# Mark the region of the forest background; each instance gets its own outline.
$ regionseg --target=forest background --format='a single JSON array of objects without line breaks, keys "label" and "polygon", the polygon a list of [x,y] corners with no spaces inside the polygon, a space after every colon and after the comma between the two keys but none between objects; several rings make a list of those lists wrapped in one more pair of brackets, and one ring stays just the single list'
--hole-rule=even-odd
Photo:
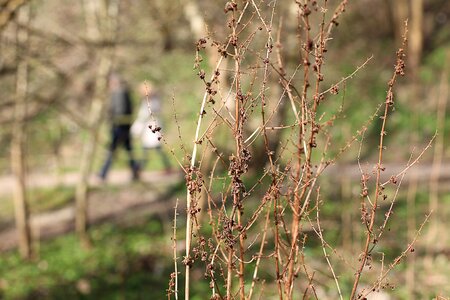
[{"label": "forest background", "polygon": [[[91,184],[91,177],[100,168],[108,140],[107,104],[108,100],[107,79],[113,70],[125,78],[132,92],[136,110],[139,105],[138,85],[144,81],[152,82],[163,99],[162,119],[165,151],[170,155],[173,166],[186,168],[191,153],[196,144],[194,135],[205,86],[203,71],[210,76],[220,55],[220,44],[228,38],[227,6],[234,1],[160,1],[120,0],[52,1],[0,0],[0,88],[1,92],[0,169],[1,176],[0,225],[4,237],[0,263],[0,297],[7,299],[112,299],[162,299],[166,297],[170,276],[173,271],[172,243],[174,207],[178,202],[179,224],[186,220],[183,203],[186,192],[183,177],[176,173],[164,178],[162,161],[153,158],[147,168],[147,181],[131,184],[126,176],[103,185]],[[328,103],[322,114],[336,114],[335,126],[330,131],[335,147],[330,154],[340,156],[321,183],[327,198],[334,199],[322,208],[322,224],[327,230],[326,239],[335,251],[346,258],[358,253],[364,229],[361,225],[360,207],[361,179],[357,163],[362,163],[366,168],[377,159],[381,124],[374,115],[377,107],[386,100],[387,83],[391,77],[397,48],[401,46],[405,19],[409,24],[405,78],[401,78],[394,87],[396,96],[395,109],[387,128],[385,165],[395,173],[420,155],[420,159],[408,172],[397,200],[395,214],[381,251],[386,258],[393,259],[414,239],[417,228],[422,228],[413,255],[409,255],[395,271],[393,278],[385,287],[393,299],[419,299],[450,295],[450,241],[446,232],[449,227],[450,202],[450,165],[448,99],[450,48],[450,2],[443,0],[377,1],[349,1],[329,42],[331,48],[327,52],[325,84],[330,85],[343,79],[338,100]],[[297,2],[278,2],[274,21],[286,70],[296,70],[298,47],[294,38],[298,29]],[[69,208],[75,221],[55,235],[37,226],[39,216]],[[256,183],[265,171],[264,146],[255,142],[252,149],[254,164],[245,184]],[[133,200],[143,200],[130,209],[94,219],[89,210]],[[324,271],[317,276],[319,299],[332,299],[337,296],[332,277]],[[308,251],[316,270],[328,269],[319,243]],[[207,281],[192,286],[192,299],[204,299],[210,287]],[[345,295],[351,291],[352,274],[342,271],[342,288]],[[119,173],[128,166],[124,153],[120,151],[113,169]],[[226,156],[234,150],[227,148],[227,135],[218,129],[219,145]],[[229,57],[226,66],[220,66],[223,76],[235,67]],[[203,278],[204,269],[193,269],[192,278]],[[198,58],[199,39],[205,39],[206,49],[201,48],[202,60]],[[356,136],[356,142],[342,153],[338,151]],[[331,11],[342,1],[328,1]],[[179,225],[178,239],[183,240],[183,225]],[[267,274],[268,290],[275,280]],[[274,4],[261,1],[258,5],[267,8]],[[177,245],[179,256],[183,256],[183,245]],[[335,268],[345,270],[345,259]],[[290,157],[283,157],[280,164],[287,164]],[[281,130],[279,136],[288,137],[289,133]],[[136,155],[143,155],[136,142]],[[45,177],[49,183],[35,184]],[[295,119],[286,116],[286,124]],[[75,180],[64,181],[73,175]]]}]

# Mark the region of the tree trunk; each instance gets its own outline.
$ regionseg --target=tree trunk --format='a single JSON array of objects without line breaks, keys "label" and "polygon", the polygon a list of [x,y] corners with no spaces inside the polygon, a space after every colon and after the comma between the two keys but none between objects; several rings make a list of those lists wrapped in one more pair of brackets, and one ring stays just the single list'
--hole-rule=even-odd
[{"label": "tree trunk", "polygon": [[[190,25],[190,29],[195,39],[206,38],[208,37],[207,26],[206,22],[196,1],[189,0],[184,2],[183,8],[183,12]],[[207,53],[209,67],[212,73],[220,57],[218,52],[215,48],[207,46],[205,50]],[[207,200],[207,194],[204,187],[201,192],[198,205],[201,209],[199,214],[197,214],[197,221],[201,223],[205,211]],[[203,173],[208,174],[211,168],[212,158],[212,151],[207,151],[201,165],[202,171]],[[231,88],[224,74],[219,75],[219,90],[226,95]],[[227,61],[226,59],[222,59],[221,67],[226,70]],[[219,128],[215,135],[219,140],[223,136],[221,133]],[[218,104],[222,106],[222,103]]]},{"label": "tree trunk", "polygon": [[413,77],[413,84],[418,85],[418,76],[421,58],[422,54],[423,42],[423,30],[422,32],[423,24],[423,0],[411,0],[410,5],[411,17],[409,33],[409,41],[408,45],[409,47],[409,57],[411,73]]},{"label": "tree trunk", "polygon": [[[114,52],[114,46],[102,48],[99,52],[99,61],[95,84],[95,90],[88,118],[88,136],[85,142],[82,150],[78,180],[76,188],[76,225],[76,231],[83,245],[89,246],[89,239],[87,234],[88,188],[88,181],[94,157],[97,144],[100,125],[103,120],[103,112],[105,111],[108,81],[108,77],[111,71],[112,67]],[[109,1],[109,6],[98,0],[97,1],[85,0],[83,3],[85,12],[87,29],[87,38],[95,44],[103,39],[110,39],[112,43],[115,38],[117,23],[119,0]],[[102,28],[107,30],[101,30]]]},{"label": "tree trunk", "polygon": [[[437,99],[436,114],[436,124],[437,136],[434,143],[434,150],[432,166],[429,182],[429,211],[433,213],[433,217],[430,221],[429,230],[427,238],[428,243],[426,248],[428,257],[437,248],[443,248],[446,243],[446,237],[439,237],[440,226],[442,229],[442,214],[439,209],[439,178],[440,176],[442,163],[445,156],[445,125],[447,105],[449,95],[448,70],[448,64],[445,64],[441,77]],[[446,56],[450,60],[450,52],[449,51]]]},{"label": "tree trunk", "polygon": [[[31,244],[31,234],[29,220],[29,215],[27,202],[26,183],[26,124],[28,81],[28,63],[26,53],[28,45],[28,34],[27,29],[18,29],[17,34],[17,53],[21,53],[24,55],[19,55],[18,60],[16,78],[16,93],[14,109],[14,120],[12,133],[11,156],[11,165],[14,176],[14,203],[16,227],[18,232],[19,248],[20,253],[23,258],[30,258],[32,253]],[[20,10],[18,18],[22,23],[28,23],[30,18],[30,8],[27,6]]]},{"label": "tree trunk", "polygon": [[0,3],[0,31],[2,31],[7,25],[11,19],[13,19],[14,15],[20,8],[23,5],[28,1],[26,0],[10,0],[3,3]]},{"label": "tree trunk", "polygon": [[408,0],[394,0],[396,1],[387,0],[391,6],[394,26],[396,44],[397,46],[401,45],[403,39],[402,37],[404,30],[404,23],[408,18],[409,13],[409,9]]}]

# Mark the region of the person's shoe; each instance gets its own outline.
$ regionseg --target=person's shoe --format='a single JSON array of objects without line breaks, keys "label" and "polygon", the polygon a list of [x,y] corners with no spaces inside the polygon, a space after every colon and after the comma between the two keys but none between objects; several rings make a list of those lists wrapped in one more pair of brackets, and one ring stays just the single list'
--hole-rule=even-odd
[{"label": "person's shoe", "polygon": [[106,178],[105,177],[98,174],[99,175],[96,175],[92,177],[92,181],[93,185],[97,185],[99,186],[105,184],[106,180]]},{"label": "person's shoe", "polygon": [[132,179],[134,181],[139,181],[140,177],[140,167],[137,165],[136,165],[133,170],[133,174]]}]

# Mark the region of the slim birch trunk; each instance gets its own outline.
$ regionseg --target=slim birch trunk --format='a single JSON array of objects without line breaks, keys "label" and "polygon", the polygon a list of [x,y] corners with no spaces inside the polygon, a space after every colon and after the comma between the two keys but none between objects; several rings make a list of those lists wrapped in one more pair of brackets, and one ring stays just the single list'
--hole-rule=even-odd
[{"label": "slim birch trunk", "polygon": [[[423,35],[422,31],[423,23],[423,0],[410,0],[409,9],[411,18],[410,25],[408,49],[409,51],[409,62],[412,80],[411,97],[413,106],[417,109],[420,107],[422,89],[420,84],[419,71],[422,52]],[[411,181],[408,188],[407,201],[407,222],[408,240],[412,240],[416,230],[416,207],[415,203],[418,186],[418,176],[417,172],[412,173]],[[406,274],[407,288],[410,298],[414,299],[415,283],[415,256],[408,256],[407,260],[408,266]],[[412,129],[411,136],[412,144],[417,144],[418,140],[419,120],[417,114],[414,114],[412,121],[413,131]]]},{"label": "slim birch trunk", "polygon": [[27,0],[11,0],[7,1],[1,1],[0,4],[0,31],[2,31],[8,24],[13,18],[15,14],[20,8],[22,6],[28,2]]},{"label": "slim birch trunk", "polygon": [[422,53],[423,45],[423,6],[423,0],[410,0],[410,6],[411,16],[408,47],[409,49],[409,61],[412,77],[413,75],[413,84],[417,84],[419,70]]},{"label": "slim birch trunk", "polygon": [[[88,193],[89,183],[88,181],[97,145],[100,125],[103,120],[107,97],[108,77],[112,69],[114,53],[114,46],[100,48],[99,52],[99,60],[95,84],[95,90],[88,118],[88,136],[83,147],[80,162],[79,176],[76,188],[76,231],[83,245],[88,246],[90,241],[87,234],[88,218]],[[100,43],[106,40],[114,41],[116,36],[119,0],[109,1],[108,4],[103,1],[97,0],[84,0],[83,3],[87,27],[86,32],[87,38],[94,44]]]},{"label": "slim birch trunk", "polygon": [[[14,120],[12,133],[11,156],[11,165],[14,176],[14,200],[15,218],[18,235],[20,256],[23,258],[30,259],[32,254],[31,243],[31,233],[29,221],[29,214],[27,202],[26,181],[26,141],[27,137],[26,128],[27,103],[28,85],[28,78],[29,68],[26,54],[27,50],[29,37],[27,29],[18,28],[17,33],[17,53],[21,53],[18,58],[16,78],[16,94],[14,108]],[[30,17],[30,10],[29,6],[25,6],[19,11],[18,20],[25,24],[29,23]]]},{"label": "slim birch trunk", "polygon": [[409,0],[394,0],[396,1],[387,0],[389,6],[390,4],[392,11],[395,38],[397,46],[401,45],[403,39],[402,37],[405,19],[406,20],[408,19],[409,11]]},{"label": "slim birch trunk", "polygon": [[[431,257],[431,252],[437,248],[445,245],[445,237],[439,238],[439,227],[441,215],[439,212],[439,179],[441,171],[441,167],[445,152],[445,125],[447,104],[449,95],[448,70],[448,65],[446,64],[442,73],[439,87],[438,98],[436,109],[436,128],[438,134],[436,138],[434,150],[432,167],[429,184],[429,210],[434,212],[434,216],[430,222],[430,228],[427,239],[428,240],[427,247],[427,255]],[[449,52],[446,59],[450,58],[450,54]]]}]

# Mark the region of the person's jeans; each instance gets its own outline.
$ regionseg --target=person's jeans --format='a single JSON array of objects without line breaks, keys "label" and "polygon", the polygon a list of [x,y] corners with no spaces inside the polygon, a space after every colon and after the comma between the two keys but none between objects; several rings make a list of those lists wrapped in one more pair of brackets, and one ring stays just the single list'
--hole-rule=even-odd
[{"label": "person's jeans", "polygon": [[103,180],[106,178],[108,171],[112,164],[114,153],[118,146],[123,145],[128,154],[129,160],[129,165],[133,175],[133,179],[138,179],[139,173],[139,166],[135,161],[133,157],[131,141],[130,130],[129,126],[113,126],[111,133],[111,142],[109,147],[109,151],[105,162],[102,167],[100,172],[100,176]]}]

